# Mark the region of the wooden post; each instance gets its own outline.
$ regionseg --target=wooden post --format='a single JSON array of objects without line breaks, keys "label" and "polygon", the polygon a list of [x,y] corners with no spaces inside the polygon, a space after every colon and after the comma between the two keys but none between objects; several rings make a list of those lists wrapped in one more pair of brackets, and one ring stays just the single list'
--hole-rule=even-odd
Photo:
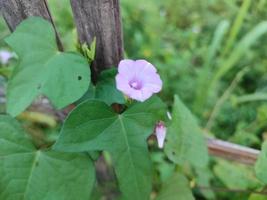
[{"label": "wooden post", "polygon": [[[97,77],[102,70],[112,67],[117,67],[119,62],[123,57],[123,40],[121,24],[120,11],[119,0],[71,0],[71,4],[80,42],[81,44],[85,43],[89,46],[96,37],[96,51],[95,58],[93,62],[91,67],[92,77],[92,82],[95,83],[97,82]],[[102,178],[99,181],[100,185],[115,178],[112,174],[106,172],[110,171],[103,158],[101,158],[96,162],[97,176]],[[106,195],[110,197],[110,192],[114,195],[114,191],[105,191]],[[103,173],[105,175],[103,178]]]},{"label": "wooden post", "polygon": [[96,36],[96,56],[95,60],[92,65],[92,76],[93,82],[96,82],[97,76],[102,70],[109,68],[113,66],[117,66],[119,62],[123,57],[123,38],[122,34],[120,13],[119,0],[71,0],[71,4],[79,37],[79,38],[81,44],[86,43],[89,45],[93,40]]},{"label": "wooden post", "polygon": [[254,165],[261,151],[247,147],[232,143],[216,139],[207,137],[206,139],[210,155],[237,162],[249,165]]},{"label": "wooden post", "polygon": [[62,52],[63,48],[63,47],[58,34],[55,27],[49,10],[47,4],[46,0],[0,0],[0,10],[8,26],[11,31],[14,31],[18,24],[25,19],[30,16],[39,16],[50,21],[54,27],[56,35],[58,47]]}]

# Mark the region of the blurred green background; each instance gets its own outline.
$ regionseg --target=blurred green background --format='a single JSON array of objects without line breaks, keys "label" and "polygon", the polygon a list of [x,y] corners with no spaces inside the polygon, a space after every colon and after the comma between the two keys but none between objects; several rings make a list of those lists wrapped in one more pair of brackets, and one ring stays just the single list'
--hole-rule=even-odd
[{"label": "blurred green background", "polygon": [[[262,142],[267,136],[267,55],[267,0],[134,0],[121,0],[121,11],[123,24],[125,56],[134,59],[145,58],[157,67],[164,82],[164,88],[160,95],[171,106],[173,99],[173,94],[178,94],[196,117],[203,128],[208,134],[221,139],[254,148],[259,149]],[[205,172],[200,181],[191,176],[191,184],[197,199],[262,200],[267,198],[261,195],[251,194],[250,190],[256,190],[261,189],[250,167],[217,159],[213,159],[210,165],[210,169]],[[66,50],[76,50],[77,37],[70,6],[68,0],[49,0],[49,5],[57,27]],[[161,152],[156,152],[151,155],[156,165],[155,188],[175,169],[166,159]],[[3,39],[9,32],[2,17],[0,23],[0,38]],[[201,190],[193,185],[197,182],[204,185],[209,178],[211,182],[210,189]],[[0,44],[0,50],[8,48],[1,39]],[[6,72],[7,66],[1,66],[0,75]],[[0,85],[5,85],[5,80],[0,76]],[[227,189],[239,189],[243,191],[236,192]],[[13,62],[7,67],[12,68]],[[226,188],[222,190],[217,188]]]}]

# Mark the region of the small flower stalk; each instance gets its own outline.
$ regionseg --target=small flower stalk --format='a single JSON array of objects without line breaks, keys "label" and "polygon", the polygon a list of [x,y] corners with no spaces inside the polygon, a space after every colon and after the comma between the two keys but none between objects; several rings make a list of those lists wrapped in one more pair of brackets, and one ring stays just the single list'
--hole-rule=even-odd
[{"label": "small flower stalk", "polygon": [[158,147],[160,148],[163,148],[164,147],[164,143],[166,136],[167,129],[164,123],[164,122],[161,121],[157,123],[155,129],[154,134],[156,135],[158,143]]},{"label": "small flower stalk", "polygon": [[118,68],[118,73],[116,77],[116,83],[117,89],[124,93],[127,96],[132,99],[143,102],[149,98],[155,93],[161,92],[162,86],[162,81],[159,76],[155,67],[150,63],[145,60],[138,60],[134,61],[134,60],[125,59],[120,62]]}]

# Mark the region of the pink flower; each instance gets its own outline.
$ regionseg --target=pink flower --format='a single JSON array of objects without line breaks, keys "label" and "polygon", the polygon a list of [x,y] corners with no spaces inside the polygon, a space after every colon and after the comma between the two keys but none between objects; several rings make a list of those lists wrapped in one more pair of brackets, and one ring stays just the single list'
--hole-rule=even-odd
[{"label": "pink flower", "polygon": [[0,53],[0,62],[5,65],[6,64],[7,64],[9,60],[13,57],[13,54],[10,52],[5,50],[1,50]]},{"label": "pink flower", "polygon": [[135,60],[137,61],[125,59],[127,60],[123,60],[119,63],[118,72],[118,73],[116,77],[116,83],[117,89],[121,91],[126,95],[131,98],[142,102],[146,100],[151,97],[154,93],[158,93],[162,88],[162,82],[159,75],[158,76],[156,68],[153,65],[148,62],[144,60]]},{"label": "pink flower", "polygon": [[160,123],[159,121],[156,125],[154,134],[156,135],[158,143],[158,147],[161,148],[163,148],[166,135],[167,129],[168,128],[166,128],[164,123],[160,121]]}]

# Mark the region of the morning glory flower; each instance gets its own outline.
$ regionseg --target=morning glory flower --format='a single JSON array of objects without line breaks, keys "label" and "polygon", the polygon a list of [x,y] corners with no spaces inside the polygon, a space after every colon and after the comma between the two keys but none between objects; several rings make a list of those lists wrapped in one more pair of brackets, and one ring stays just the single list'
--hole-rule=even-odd
[{"label": "morning glory flower", "polygon": [[5,66],[7,64],[9,60],[13,57],[13,54],[10,52],[5,50],[1,50],[0,53],[0,63],[4,64]]},{"label": "morning glory flower", "polygon": [[167,129],[165,125],[162,121],[161,121],[157,123],[155,129],[154,134],[156,135],[158,143],[158,147],[161,148],[163,148],[166,135]]},{"label": "morning glory flower", "polygon": [[116,76],[116,83],[117,89],[124,93],[128,97],[142,102],[146,100],[151,97],[154,93],[158,93],[162,88],[162,81],[159,76],[155,67],[150,63],[145,60],[139,60],[133,61],[135,60],[124,59],[126,60],[122,60],[119,64],[118,70],[118,74]]}]

